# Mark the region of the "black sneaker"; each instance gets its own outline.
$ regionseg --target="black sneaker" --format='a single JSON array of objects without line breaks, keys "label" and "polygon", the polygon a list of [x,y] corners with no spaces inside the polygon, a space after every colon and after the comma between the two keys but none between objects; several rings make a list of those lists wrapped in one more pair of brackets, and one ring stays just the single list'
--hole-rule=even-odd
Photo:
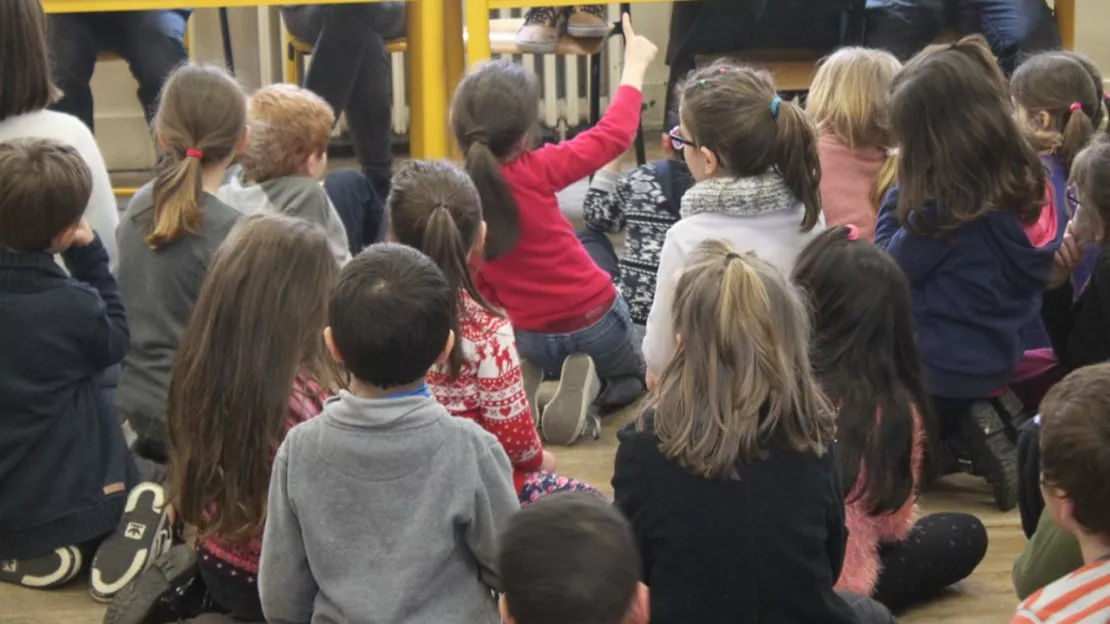
[{"label": "black sneaker", "polygon": [[104,624],[159,624],[177,622],[219,609],[212,601],[197,568],[195,551],[189,545],[179,544],[160,556],[140,575],[116,594],[105,615]]},{"label": "black sneaker", "polygon": [[46,589],[58,587],[70,581],[82,568],[83,559],[81,551],[75,545],[59,548],[44,556],[29,559],[9,560],[0,560],[0,582],[11,583],[31,588]]},{"label": "black sneaker", "polygon": [[1017,450],[1008,433],[1007,428],[998,414],[994,405],[988,401],[979,401],[973,404],[967,416],[961,424],[961,436],[968,449],[974,473],[985,478],[992,487],[997,508],[1007,512],[1017,506],[1019,494],[1019,476],[1017,460]]},{"label": "black sneaker", "polygon": [[123,514],[115,532],[100,545],[93,560],[90,575],[90,593],[94,600],[106,603],[151,565],[154,560],[169,549],[173,541],[171,523],[166,509],[165,490],[158,483],[146,482],[135,486],[129,494]]}]

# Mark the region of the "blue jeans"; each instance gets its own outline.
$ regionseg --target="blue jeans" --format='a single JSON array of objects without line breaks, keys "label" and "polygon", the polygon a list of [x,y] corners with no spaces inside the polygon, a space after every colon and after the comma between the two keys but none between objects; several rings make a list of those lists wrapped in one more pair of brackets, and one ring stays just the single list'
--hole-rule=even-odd
[{"label": "blue jeans", "polygon": [[628,405],[635,401],[644,390],[644,363],[634,344],[633,325],[626,302],[619,295],[611,309],[591,326],[568,334],[546,334],[516,329],[515,335],[520,356],[543,369],[545,378],[559,378],[564,360],[571,354],[582,353],[591,356],[603,388],[594,404],[604,409],[614,409]]},{"label": "blue jeans", "polygon": [[907,59],[932,42],[944,27],[953,26],[962,31],[983,33],[1007,74],[1011,73],[1022,55],[1060,47],[1061,43],[1052,12],[1043,0],[866,0],[867,11],[865,45],[886,49],[903,59]]},{"label": "blue jeans", "polygon": [[126,60],[133,75],[139,84],[138,95],[149,124],[156,112],[157,100],[165,79],[189,57],[183,38],[191,10],[156,10],[146,11],[58,14],[49,15],[49,35],[51,52],[54,63],[54,81],[64,96],[51,108],[77,117],[92,130],[94,107],[90,81],[94,72],[97,56],[101,51],[112,51]]},{"label": "blue jeans", "polygon": [[365,247],[385,240],[387,222],[383,201],[378,196],[373,186],[367,178],[357,171],[348,169],[334,172],[325,179],[324,188],[345,227],[351,254],[356,255]]}]

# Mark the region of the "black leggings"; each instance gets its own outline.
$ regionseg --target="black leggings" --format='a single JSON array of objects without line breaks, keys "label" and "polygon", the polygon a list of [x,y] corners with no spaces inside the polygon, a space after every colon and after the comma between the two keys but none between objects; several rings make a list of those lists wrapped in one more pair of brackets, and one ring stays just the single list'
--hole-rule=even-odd
[{"label": "black leggings", "polygon": [[894,611],[918,601],[932,597],[951,585],[968,577],[983,559],[987,551],[988,538],[985,526],[973,515],[960,513],[939,513],[920,518],[906,539],[900,542],[883,544],[879,552],[882,568],[872,597]]}]

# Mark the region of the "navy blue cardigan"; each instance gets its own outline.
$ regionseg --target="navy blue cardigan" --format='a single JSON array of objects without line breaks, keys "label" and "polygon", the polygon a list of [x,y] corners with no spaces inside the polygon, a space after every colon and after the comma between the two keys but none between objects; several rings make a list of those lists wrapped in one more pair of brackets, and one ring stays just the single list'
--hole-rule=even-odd
[{"label": "navy blue cardigan", "polygon": [[60,268],[50,254],[38,252],[16,253],[0,248],[0,491],[0,559],[37,557],[62,546],[90,541],[115,529],[128,492],[138,477],[108,395],[102,387],[103,370],[121,362],[129,346],[128,324],[116,283],[108,268],[108,255],[98,239],[85,248],[74,247],[62,254],[70,275]]}]

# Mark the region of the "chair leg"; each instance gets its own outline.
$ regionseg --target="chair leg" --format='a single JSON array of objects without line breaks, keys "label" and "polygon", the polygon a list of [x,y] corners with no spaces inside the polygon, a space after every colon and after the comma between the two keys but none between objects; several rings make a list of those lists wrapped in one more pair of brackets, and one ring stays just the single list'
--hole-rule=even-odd
[{"label": "chair leg", "polygon": [[228,72],[233,76],[235,73],[235,69],[230,30],[229,23],[228,12],[226,8],[219,8],[219,15],[223,49]]},{"label": "chair leg", "polygon": [[590,57],[590,77],[589,81],[590,99],[589,105],[590,107],[590,126],[596,125],[600,120],[601,79],[602,65],[602,56],[600,52]]}]

